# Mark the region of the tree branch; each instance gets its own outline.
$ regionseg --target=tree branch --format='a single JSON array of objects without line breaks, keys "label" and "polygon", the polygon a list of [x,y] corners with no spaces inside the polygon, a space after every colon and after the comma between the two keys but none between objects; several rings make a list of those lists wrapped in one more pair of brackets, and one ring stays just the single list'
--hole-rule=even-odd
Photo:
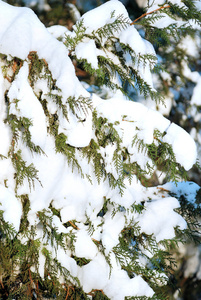
[{"label": "tree branch", "polygon": [[129,24],[132,25],[138,21],[140,19],[144,17],[157,11],[162,9],[169,8],[170,8],[170,5],[166,5],[168,6],[162,6],[150,12],[142,14],[141,16],[137,18],[131,23]]}]

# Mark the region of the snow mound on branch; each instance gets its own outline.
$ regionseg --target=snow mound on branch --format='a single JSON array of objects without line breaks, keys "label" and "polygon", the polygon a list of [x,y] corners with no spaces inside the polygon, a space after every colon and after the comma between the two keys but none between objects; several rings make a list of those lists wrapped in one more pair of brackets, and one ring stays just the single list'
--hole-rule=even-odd
[{"label": "snow mound on branch", "polygon": [[39,145],[43,149],[46,140],[47,132],[47,127],[45,119],[46,119],[42,106],[35,95],[28,81],[28,65],[25,61],[23,66],[20,70],[16,78],[11,85],[8,94],[11,103],[9,113],[15,115],[19,118],[21,117],[25,117],[31,120],[32,124],[30,127],[31,139],[34,144]]},{"label": "snow mound on branch", "polygon": [[[94,32],[101,27],[114,22],[117,17],[122,16],[128,22],[126,28],[119,30],[115,31],[115,36],[120,42],[130,46],[135,52],[136,56],[149,54],[150,55],[156,56],[153,46],[147,41],[142,38],[134,26],[130,26],[131,20],[123,4],[119,1],[111,0],[100,6],[85,13],[81,18],[83,24],[86,28],[86,33],[90,34]],[[78,58],[88,59],[86,60],[91,63],[92,67],[96,69],[98,68],[98,56],[103,56],[112,60],[118,65],[119,63],[115,56],[109,51],[103,51],[97,48],[94,42],[86,39],[76,47],[75,52]],[[133,62],[128,54],[125,53],[127,64],[137,69],[141,77],[147,82],[149,86],[153,88],[153,84],[150,69],[154,66],[155,62],[150,66],[149,64],[145,64],[141,61],[136,60],[135,66],[133,66]],[[102,44],[106,41],[106,37],[102,37]]]},{"label": "snow mound on branch", "polygon": [[152,297],[154,294],[153,290],[149,287],[147,283],[144,281],[140,275],[136,275],[133,279],[129,279],[127,272],[123,270],[114,270],[116,271],[112,272],[111,276],[108,282],[108,285],[103,289],[108,297],[113,300],[124,300],[126,296],[133,296],[138,297],[146,295],[146,297]]},{"label": "snow mound on branch", "polygon": [[[185,23],[185,22],[180,20],[176,20],[170,17],[161,11],[164,9],[161,9],[160,14],[161,18],[158,20],[154,21],[153,26],[159,28],[165,28],[169,26],[174,24],[179,27],[186,24]],[[152,5],[148,7],[147,13],[149,13],[159,9],[159,8],[164,6],[164,8],[168,6],[164,0],[156,0],[152,2]],[[177,5],[184,8],[186,7],[182,0],[171,0],[170,2],[173,4]]]},{"label": "snow mound on branch", "polygon": [[180,205],[177,199],[172,197],[168,197],[163,199],[158,200],[154,200],[150,203],[146,203],[145,208],[146,206],[145,212],[138,218],[139,224],[140,228],[141,226],[141,231],[146,233],[149,235],[154,234],[156,237],[157,242],[158,242],[164,239],[170,239],[174,238],[175,234],[174,229],[178,225],[182,231],[188,227],[185,221],[178,213],[174,212],[174,209],[180,207]]},{"label": "snow mound on branch", "polygon": [[17,233],[19,230],[22,214],[22,205],[19,199],[16,198],[15,193],[11,190],[0,184],[0,210],[4,211],[3,212],[3,216],[5,221],[11,223]]},{"label": "snow mound on branch", "polygon": [[135,276],[134,278],[130,279],[126,271],[120,269],[120,265],[119,267],[115,262],[111,271],[103,255],[100,252],[93,260],[86,265],[82,267],[79,278],[83,284],[83,288],[86,293],[92,290],[97,289],[101,290],[112,300],[124,300],[126,296],[145,296],[149,297],[153,296],[154,292],[142,278],[141,276]]},{"label": "snow mound on branch", "polygon": [[[116,98],[105,101],[99,101],[96,108],[100,115],[106,117],[109,122],[113,123],[116,121],[120,122],[119,133],[123,140],[123,145],[128,149],[130,153],[136,155],[137,149],[130,143],[137,132],[138,137],[143,140],[145,144],[151,144],[154,139],[154,130],[157,129],[161,132],[167,133],[163,136],[162,142],[167,142],[172,146],[177,162],[181,164],[187,171],[196,163],[197,155],[197,150],[196,145],[192,137],[183,129],[176,124],[172,123],[158,112],[148,108],[140,103],[138,103]],[[139,157],[138,163],[140,163],[140,159]]]},{"label": "snow mound on branch", "polygon": [[[119,15],[123,15],[125,18],[129,18],[129,17],[128,13],[123,4],[119,1],[115,0],[111,0],[100,6],[85,13],[81,18],[83,20],[83,24],[86,28],[86,33],[90,33],[93,31],[95,31],[101,27],[108,23],[112,23]],[[112,19],[111,17],[112,13],[113,15]]]},{"label": "snow mound on branch", "polygon": [[[39,21],[37,17],[31,9],[15,7],[9,5],[0,0],[0,53],[25,60],[28,56],[30,52],[37,52],[38,57],[45,60],[52,75],[56,82],[57,87],[62,90],[62,101],[65,105],[68,97],[73,96],[77,98],[81,95],[86,97],[90,94],[83,88],[75,74],[74,67],[68,55],[68,51],[64,44],[60,42],[50,34],[43,24]],[[68,135],[68,142],[73,146],[78,146],[83,147],[89,144],[91,137],[91,133],[92,121],[91,114],[89,111],[87,118],[85,115],[86,122],[80,123],[79,118],[83,118],[83,114],[77,112],[78,118],[69,111],[69,121],[67,122],[63,116],[60,116],[60,131]],[[77,136],[81,134],[82,138],[78,144],[77,140]],[[20,87],[22,83],[18,82]]]},{"label": "snow mound on branch", "polygon": [[[177,125],[173,123],[171,123],[167,130],[167,134],[164,136],[163,140],[168,143],[171,144],[176,157],[177,162],[184,166],[185,169],[188,170],[192,167],[192,165],[196,163],[197,153],[197,149],[193,139],[187,132]],[[186,158],[190,156],[189,160]]]}]

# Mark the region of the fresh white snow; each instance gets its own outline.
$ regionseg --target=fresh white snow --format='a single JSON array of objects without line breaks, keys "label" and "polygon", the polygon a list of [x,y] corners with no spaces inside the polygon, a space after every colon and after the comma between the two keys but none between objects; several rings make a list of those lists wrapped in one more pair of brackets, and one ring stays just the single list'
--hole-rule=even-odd
[{"label": "fresh white snow", "polygon": [[[11,58],[17,57],[23,60],[23,64],[13,82],[9,85],[0,68],[0,134],[1,138],[0,153],[6,157],[0,159],[0,201],[5,221],[10,222],[18,233],[22,214],[22,205],[19,197],[25,194],[29,195],[30,207],[28,218],[30,225],[39,225],[37,212],[44,209],[48,209],[50,203],[60,211],[61,219],[53,216],[53,223],[59,232],[68,233],[70,229],[76,237],[74,255],[82,257],[92,260],[87,264],[79,268],[70,254],[59,247],[56,254],[51,246],[47,247],[63,266],[67,268],[72,276],[77,276],[85,292],[89,293],[92,289],[101,289],[110,299],[123,300],[125,296],[153,296],[153,291],[141,277],[136,275],[131,280],[126,272],[118,265],[115,259],[112,260],[112,272],[104,257],[99,251],[93,240],[101,241],[107,254],[113,255],[112,249],[118,244],[121,232],[129,221],[139,222],[142,232],[154,235],[157,241],[174,238],[175,234],[174,228],[178,226],[182,229],[186,229],[186,221],[174,210],[180,206],[177,199],[168,195],[162,198],[159,192],[156,197],[157,188],[146,188],[141,185],[134,176],[132,182],[125,180],[126,192],[121,196],[118,189],[111,189],[107,180],[98,182],[95,177],[92,165],[76,150],[76,156],[82,168],[84,174],[90,176],[92,185],[85,175],[83,179],[76,169],[72,170],[63,154],[55,152],[55,144],[54,139],[47,131],[48,124],[43,108],[36,95],[40,90],[44,99],[48,99],[47,108],[53,114],[58,113],[59,132],[66,135],[68,144],[75,147],[87,147],[94,136],[94,130],[92,126],[92,114],[89,110],[87,116],[78,111],[78,117],[87,119],[83,122],[68,110],[69,121],[63,115],[51,98],[47,96],[48,88],[46,79],[37,82],[35,92],[31,87],[28,79],[29,67],[28,56],[30,51],[36,51],[39,57],[47,62],[50,71],[59,89],[63,104],[68,105],[66,101],[68,97],[90,96],[76,77],[74,67],[69,57],[67,48],[54,37],[66,32],[60,28],[46,29],[33,12],[27,8],[12,7],[0,0],[0,53],[4,54]],[[131,102],[117,95],[108,100],[104,100],[96,95],[91,96],[92,104],[98,115],[108,119],[114,126],[122,140],[121,147],[125,147],[130,155],[132,163],[137,161],[142,169],[146,169],[147,163],[153,164],[145,151],[139,152],[136,144],[132,145],[132,141],[135,134],[146,144],[154,143],[154,130],[166,133],[162,141],[172,145],[176,160],[188,171],[196,161],[197,155],[195,143],[192,137],[180,127],[172,123],[157,112],[139,103]],[[27,165],[33,164],[38,171],[39,182],[35,180],[32,190],[27,179],[15,190],[14,170],[11,160],[8,155],[12,134],[8,124],[3,123],[6,117],[6,110],[4,94],[8,88],[9,108],[9,114],[14,114],[17,118],[24,117],[29,118],[32,123],[30,127],[31,141],[36,145],[41,147],[45,154],[32,153],[20,138],[15,150],[21,149],[23,158]],[[88,34],[111,21],[111,12],[116,11],[113,19],[120,14],[128,19],[128,14],[122,3],[116,0],[112,0],[99,7],[86,13],[82,18]],[[155,54],[152,45],[141,38],[133,25],[117,34],[121,42],[128,43],[137,54]],[[76,46],[76,54],[78,58],[85,58],[97,70],[99,53],[93,40],[86,40]],[[113,164],[113,156],[116,149],[115,145],[111,144],[105,147],[101,147],[99,151],[106,166],[106,170],[117,179],[119,175]],[[103,217],[97,216],[104,204],[104,197],[110,200],[116,207],[121,206],[124,210],[117,212],[113,217],[112,207],[108,206],[108,211]],[[194,184],[182,183],[178,186],[193,201],[199,186]],[[139,73],[154,89],[150,67],[139,65]],[[145,200],[145,209],[142,214],[127,211],[133,203],[138,204]],[[85,225],[88,217],[94,228],[94,232],[90,235]],[[44,277],[44,257],[40,252],[40,275]],[[77,229],[70,227],[66,228],[63,224],[72,220],[76,220]],[[167,183],[164,187],[176,193],[176,186],[172,183]],[[38,234],[42,240],[42,229],[38,228]],[[192,101],[197,102],[196,94]]]}]

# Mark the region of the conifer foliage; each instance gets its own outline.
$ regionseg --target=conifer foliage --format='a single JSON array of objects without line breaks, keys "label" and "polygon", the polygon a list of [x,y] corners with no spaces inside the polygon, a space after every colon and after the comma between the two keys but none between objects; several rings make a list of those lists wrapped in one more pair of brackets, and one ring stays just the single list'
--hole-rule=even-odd
[{"label": "conifer foliage", "polygon": [[[187,181],[187,171],[196,163],[197,155],[195,142],[185,130],[165,118],[158,112],[125,97],[130,87],[142,98],[150,97],[157,103],[161,103],[162,98],[153,85],[152,75],[157,59],[152,44],[142,38],[132,23],[122,2],[112,0],[83,15],[75,25],[72,32],[66,31],[64,36],[59,35],[60,26],[48,31],[30,9],[10,6],[0,0],[0,131],[1,135],[0,160],[0,299],[167,299],[176,263],[171,254],[179,241],[185,242],[186,236],[196,240],[199,227],[198,218],[200,211],[199,200],[200,188],[197,184]],[[160,18],[160,11],[172,18],[194,19],[200,23],[200,14],[194,12],[188,0],[182,8],[167,2],[167,7],[149,15],[144,27],[167,40],[171,32],[177,33],[179,29],[172,25],[158,33],[149,23]],[[87,91],[76,76],[74,67],[75,63],[91,75],[99,88],[106,88],[112,97],[103,100],[95,93]],[[152,187],[152,180],[155,173],[163,174],[165,184]]]}]

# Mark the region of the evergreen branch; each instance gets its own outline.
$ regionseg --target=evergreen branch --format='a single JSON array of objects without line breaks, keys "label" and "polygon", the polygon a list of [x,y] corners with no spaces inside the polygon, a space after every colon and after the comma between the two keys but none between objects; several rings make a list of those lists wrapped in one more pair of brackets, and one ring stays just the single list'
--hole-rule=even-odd
[{"label": "evergreen branch", "polygon": [[118,153],[118,152],[116,149],[113,154],[113,160],[116,171],[119,176],[122,176],[123,172],[123,162],[121,153]]},{"label": "evergreen branch", "polygon": [[55,251],[59,246],[64,249],[65,249],[66,246],[65,245],[64,238],[65,234],[61,233],[58,232],[58,228],[52,226],[52,222],[53,218],[48,211],[44,209],[43,211],[39,211],[37,214],[38,217],[40,221],[43,226],[43,239],[47,239],[48,242],[50,242],[51,246],[55,248]]},{"label": "evergreen branch", "polygon": [[[58,292],[61,292],[61,286],[60,282],[58,280],[58,271],[60,276],[63,276],[64,279],[66,284],[69,285],[69,284],[72,285],[72,284],[77,286],[80,287],[80,283],[78,278],[72,276],[69,270],[68,270],[64,267],[62,265],[58,260],[57,258],[53,258],[50,251],[49,251],[44,247],[42,250],[42,254],[45,256],[46,260],[45,267],[47,271],[47,275],[50,277],[51,283],[54,282],[56,283],[53,285],[54,289],[53,288],[52,294],[55,294],[54,291],[57,294],[61,294]],[[60,291],[54,290],[57,287]]]},{"label": "evergreen branch", "polygon": [[[84,113],[86,117],[89,112],[89,110],[91,111],[93,107],[91,99],[88,97],[83,97],[81,94],[77,99],[73,96],[71,96],[67,99],[67,103],[68,103],[70,109],[75,116],[79,119],[81,118],[77,115],[76,109],[79,112]],[[79,120],[82,121],[84,120]]]},{"label": "evergreen branch", "polygon": [[178,163],[177,163],[175,155],[172,148],[169,144],[162,141],[161,138],[164,135],[156,130],[154,138],[157,142],[158,144],[153,143],[149,145],[147,145],[148,150],[148,154],[159,170],[161,170],[166,173],[167,178],[172,181],[176,183],[182,178],[182,179],[187,180],[187,173],[183,167]]},{"label": "evergreen branch", "polygon": [[17,189],[18,185],[22,185],[24,180],[26,179],[28,180],[30,191],[31,189],[32,185],[34,189],[35,184],[34,180],[36,179],[41,185],[43,185],[42,184],[39,179],[37,174],[38,172],[38,170],[36,170],[32,162],[29,166],[26,166],[26,162],[22,159],[21,152],[21,150],[19,150],[15,153],[14,151],[12,154],[11,160],[16,171],[15,175],[16,183],[16,187]]},{"label": "evergreen branch", "polygon": [[120,195],[123,196],[125,188],[124,179],[124,177],[123,176],[119,176],[117,180],[113,175],[114,174],[109,173],[108,172],[107,177],[109,181],[109,184],[112,189],[118,188]]},{"label": "evergreen branch", "polygon": [[200,24],[201,22],[201,13],[197,9],[193,1],[185,0],[184,2],[184,6],[180,7],[178,4],[174,4],[169,1],[166,2],[169,4],[170,8],[169,12],[170,12],[172,17],[174,18],[176,16],[177,18],[181,18],[183,20],[187,22],[190,20],[194,20],[196,23]]},{"label": "evergreen branch", "polygon": [[102,157],[100,153],[93,153],[93,159],[94,173],[98,183],[100,184],[102,178],[104,178],[106,176],[105,165],[102,159]]},{"label": "evergreen branch", "polygon": [[[125,64],[122,69],[122,65],[118,65],[113,62],[112,59],[106,58],[103,56],[99,56],[100,66],[100,68],[105,75],[103,78],[103,82],[100,82],[101,85],[106,84],[104,85],[108,86],[113,89],[119,89],[124,93],[126,93],[124,89],[120,86],[113,82],[112,81],[113,76],[115,79],[116,73],[117,73],[121,79],[123,88],[126,83],[127,83],[131,86],[137,91],[137,86],[139,89],[140,93],[142,93],[145,97],[145,98],[149,95],[153,99],[155,99],[160,102],[162,96],[152,89],[148,83],[140,76],[138,70],[131,66],[127,67]],[[100,77],[97,79],[101,79]]]},{"label": "evergreen branch", "polygon": [[1,202],[0,205],[0,245],[5,243],[9,243],[11,246],[11,241],[13,240],[17,233],[13,225],[9,223],[4,220],[3,215],[4,211],[1,210]]},{"label": "evergreen branch", "polygon": [[66,33],[65,40],[65,44],[68,50],[69,49],[71,53],[72,52],[78,44],[78,43],[82,41],[85,36],[86,29],[83,24],[84,24],[84,20],[82,18],[77,22],[76,23],[73,28],[75,33],[75,36],[67,35]]},{"label": "evergreen branch", "polygon": [[31,140],[30,126],[32,126],[33,125],[31,120],[25,117],[21,117],[17,118],[17,116],[13,114],[9,114],[6,121],[10,124],[11,129],[13,133],[13,143],[16,143],[17,142],[19,137],[19,133],[22,132],[22,139],[24,143],[28,146],[31,151],[41,154],[45,154],[43,150],[42,150],[40,146],[34,144]]},{"label": "evergreen branch", "polygon": [[78,161],[75,157],[75,148],[67,144],[67,138],[62,132],[61,134],[57,134],[55,138],[55,144],[56,152],[63,153],[67,159],[68,165],[71,165],[73,171],[75,167],[76,167],[78,171],[81,175],[83,178],[84,176],[84,175]]},{"label": "evergreen branch", "polygon": [[62,100],[62,96],[60,94],[59,96],[59,91],[58,89],[57,93],[55,93],[49,92],[48,95],[54,102],[58,105],[62,112],[64,117],[68,120],[68,111],[66,105],[67,104],[64,104]]},{"label": "evergreen branch", "polygon": [[[115,22],[107,23],[103,26],[99,28],[98,29],[98,30],[92,32],[92,36],[95,37],[98,35],[101,41],[104,38],[108,38],[108,36],[113,36],[115,32],[120,32],[120,31],[125,29],[129,26],[129,22],[128,18],[125,18],[123,14],[119,15],[118,15],[114,21]],[[112,19],[112,14],[111,17]]]},{"label": "evergreen branch", "polygon": [[138,138],[138,134],[136,134],[133,138],[131,145],[134,146],[134,145],[138,146],[138,152],[142,152],[146,150],[145,149],[147,150],[147,146],[144,142],[143,140]]},{"label": "evergreen branch", "polygon": [[[28,57],[30,63],[29,64],[29,73],[28,77],[31,87],[34,87],[35,82],[37,82],[37,80],[41,78],[45,78],[51,75],[49,69],[48,71],[48,66],[45,60],[43,59],[39,59],[38,55],[36,51],[30,51]],[[43,75],[41,74],[43,73],[42,70],[45,69],[45,71]]]},{"label": "evergreen branch", "polygon": [[150,12],[145,13],[136,19],[131,23],[129,24],[132,25],[138,21],[140,19],[148,15],[153,14],[153,13],[162,9],[170,8],[170,5],[166,5],[162,6]]}]

